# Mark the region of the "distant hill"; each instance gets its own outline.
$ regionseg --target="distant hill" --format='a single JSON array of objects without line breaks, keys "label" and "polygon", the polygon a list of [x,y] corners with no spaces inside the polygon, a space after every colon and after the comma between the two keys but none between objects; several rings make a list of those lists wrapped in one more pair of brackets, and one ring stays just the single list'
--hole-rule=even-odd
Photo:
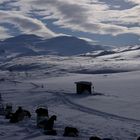
[{"label": "distant hill", "polygon": [[14,37],[9,38],[5,40],[4,41],[4,42],[9,43],[31,43],[35,42],[40,41],[43,39],[41,37],[31,34],[24,34]]},{"label": "distant hill", "polygon": [[76,38],[77,37],[67,36],[61,36],[57,37],[45,40],[36,44],[36,47],[42,49],[43,49],[43,51],[48,53],[51,54],[55,54],[67,56],[72,55],[77,55],[93,51],[98,50],[102,50],[103,48],[102,46],[94,45],[89,44],[88,42],[82,39]]},{"label": "distant hill", "polygon": [[49,39],[44,39],[38,36],[34,35],[28,35],[24,34],[22,35],[21,35],[7,39],[3,41],[0,41],[0,50],[3,50],[8,53],[17,53],[21,55],[38,55],[45,54],[43,55],[49,54],[53,54],[57,55],[66,56],[76,55],[83,54],[89,52],[91,52],[97,50],[101,50],[105,48],[105,47],[98,45],[91,45],[89,42],[85,41],[85,40],[70,36],[60,36]]}]

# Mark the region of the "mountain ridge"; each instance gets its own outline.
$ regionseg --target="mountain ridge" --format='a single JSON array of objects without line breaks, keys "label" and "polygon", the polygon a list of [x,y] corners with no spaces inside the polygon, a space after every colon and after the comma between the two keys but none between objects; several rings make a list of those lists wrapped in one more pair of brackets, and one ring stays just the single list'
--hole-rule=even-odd
[{"label": "mountain ridge", "polygon": [[[96,45],[92,45],[88,42],[82,39],[72,36],[58,36],[53,38],[45,39],[41,37],[34,35],[30,34],[30,35],[23,34],[18,36],[6,39],[4,41],[0,41],[0,50],[10,51],[15,53],[19,52],[17,53],[23,54],[21,53],[27,54],[30,52],[34,52],[34,54],[52,54],[66,56],[77,55],[93,51],[97,50],[101,50],[104,49],[104,46]],[[21,50],[23,51],[20,51]]]}]

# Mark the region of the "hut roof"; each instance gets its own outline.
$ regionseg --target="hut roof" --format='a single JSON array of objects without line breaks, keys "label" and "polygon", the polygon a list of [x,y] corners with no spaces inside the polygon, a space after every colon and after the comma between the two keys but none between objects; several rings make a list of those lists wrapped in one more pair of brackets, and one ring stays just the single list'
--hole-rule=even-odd
[{"label": "hut roof", "polygon": [[81,84],[88,85],[92,85],[92,82],[84,81],[77,81],[79,82],[75,82],[75,84]]}]

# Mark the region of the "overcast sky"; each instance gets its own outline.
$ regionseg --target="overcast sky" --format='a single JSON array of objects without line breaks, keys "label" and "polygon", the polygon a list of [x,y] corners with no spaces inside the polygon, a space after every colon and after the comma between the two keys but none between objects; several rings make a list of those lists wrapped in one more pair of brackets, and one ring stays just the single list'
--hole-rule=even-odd
[{"label": "overcast sky", "polygon": [[9,37],[14,36],[25,33],[30,34],[34,34],[48,38],[55,36],[62,35],[71,35],[83,38],[87,38],[87,40],[92,40],[95,44],[100,44],[117,46],[132,45],[140,44],[140,0],[0,0],[0,39],[8,38]]}]

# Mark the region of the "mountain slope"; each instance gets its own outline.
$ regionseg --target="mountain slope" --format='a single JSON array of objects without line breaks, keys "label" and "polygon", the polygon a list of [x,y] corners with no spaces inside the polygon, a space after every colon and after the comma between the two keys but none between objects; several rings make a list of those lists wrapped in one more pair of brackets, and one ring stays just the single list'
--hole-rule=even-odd
[{"label": "mountain slope", "polygon": [[32,55],[51,54],[55,54],[64,56],[71,55],[77,55],[97,50],[103,49],[103,47],[101,46],[95,45],[95,46],[90,44],[86,41],[75,37],[67,36],[59,36],[54,38],[48,39],[44,39],[38,36],[34,35],[21,35],[19,36],[10,38],[0,42],[0,50],[4,50],[5,52],[12,53],[17,53],[21,55]]},{"label": "mountain slope", "polygon": [[4,51],[6,56],[14,54],[19,55],[35,55],[36,53],[33,49],[32,47],[34,42],[41,41],[41,38],[37,36],[33,35],[21,35],[19,36],[10,38],[0,42],[0,50],[3,50]]},{"label": "mountain slope", "polygon": [[4,41],[4,42],[9,43],[31,43],[40,41],[43,39],[41,37],[31,34],[21,34],[21,35],[14,37],[9,38]]},{"label": "mountain slope", "polygon": [[87,42],[86,41],[75,37],[67,36],[60,36],[58,37],[53,38],[46,40],[45,40],[36,44],[38,49],[39,48],[40,48],[46,51],[51,54],[66,55],[64,56],[69,55],[77,55],[89,52],[96,50],[103,49],[103,47],[101,46],[95,46],[91,45]]}]

